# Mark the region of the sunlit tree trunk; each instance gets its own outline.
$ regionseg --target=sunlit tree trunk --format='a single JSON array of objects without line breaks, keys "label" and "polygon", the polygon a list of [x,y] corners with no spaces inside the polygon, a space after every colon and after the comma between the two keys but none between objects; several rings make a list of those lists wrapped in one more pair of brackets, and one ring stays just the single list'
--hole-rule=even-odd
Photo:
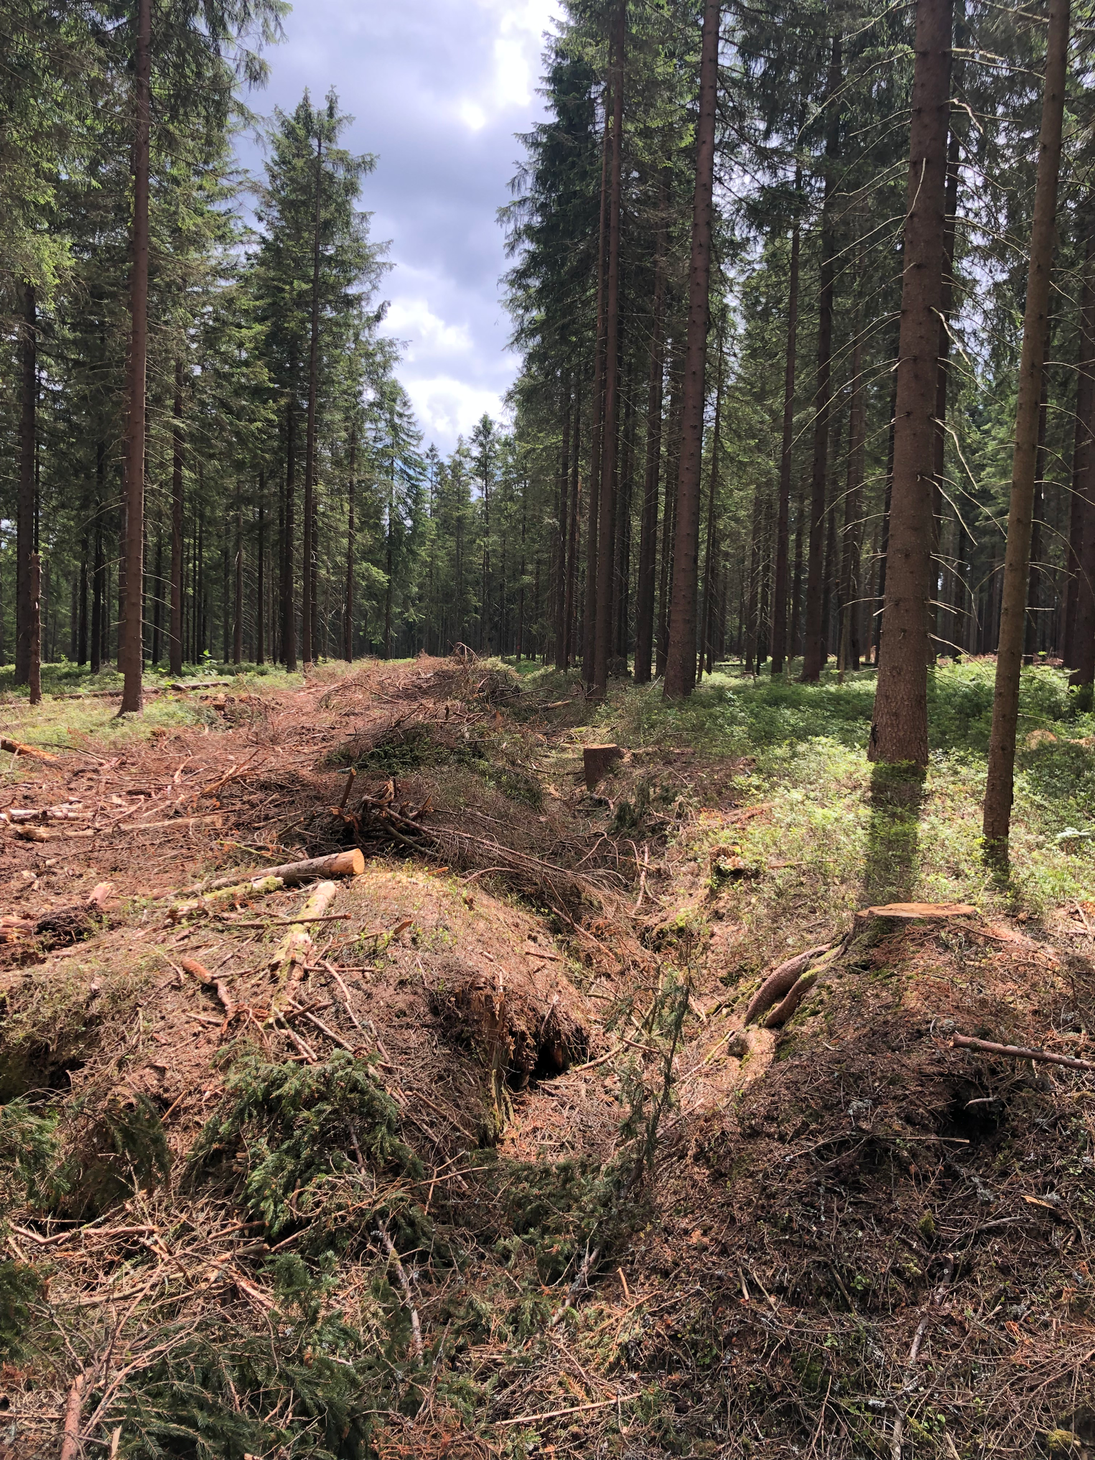
[{"label": "sunlit tree trunk", "polygon": [[894,423],[892,476],[881,660],[869,749],[870,759],[890,763],[927,764],[927,706],[928,604],[931,576],[933,471],[935,459],[939,326],[943,295],[952,0],[917,0],[909,175],[904,233],[902,299]]},{"label": "sunlit tree trunk", "polygon": [[124,549],[125,585],[124,619],[120,629],[119,659],[124,681],[120,713],[138,712],[142,709],[144,492],[146,437],[146,374],[149,243],[149,177],[151,41],[151,0],[137,0],[137,29],[135,59],[135,91],[136,113],[133,160],[134,197],[131,244],[132,250],[130,289],[130,342],[128,368],[128,412],[125,449],[125,489],[126,511]]},{"label": "sunlit tree trunk", "polygon": [[1050,0],[1044,93],[1016,415],[1015,444],[1001,603],[993,713],[982,828],[988,860],[1002,872],[1007,868],[1021,665],[1023,652],[1036,470],[1038,432],[1056,218],[1069,33],[1069,0]]},{"label": "sunlit tree trunk", "polygon": [[701,45],[699,105],[696,127],[696,151],[684,392],[682,401],[681,456],[677,482],[671,609],[664,691],[666,698],[683,698],[693,691],[696,672],[698,557],[705,390],[705,372],[710,283],[716,105],[720,18],[720,0],[705,0]]}]

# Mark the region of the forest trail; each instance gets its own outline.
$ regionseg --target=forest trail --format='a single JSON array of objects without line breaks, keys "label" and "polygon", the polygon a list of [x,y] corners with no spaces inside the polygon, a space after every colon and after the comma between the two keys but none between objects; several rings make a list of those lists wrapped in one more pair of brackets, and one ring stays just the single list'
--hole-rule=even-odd
[{"label": "forest trail", "polygon": [[[684,732],[637,735],[625,712],[591,710],[574,685],[469,657],[316,671],[304,687],[201,693],[145,731],[57,728],[66,706],[21,713],[14,734],[50,743],[51,762],[5,754],[0,808],[0,1086],[0,1177],[4,1191],[0,1326],[14,1353],[3,1369],[3,1460],[58,1455],[66,1418],[86,1455],[669,1456],[1091,1454],[1095,1433],[1090,1391],[1093,1072],[955,1047],[954,1033],[1090,1060],[1095,909],[1075,903],[1034,919],[966,908],[942,917],[852,917],[779,890],[800,864],[747,841],[772,815],[748,757],[719,754]],[[262,883],[263,868],[358,846],[366,869],[318,888]],[[617,730],[624,757],[593,795],[584,786],[581,749]],[[764,1010],[755,997],[775,967],[803,958]],[[801,1002],[764,1028],[791,988]]]}]

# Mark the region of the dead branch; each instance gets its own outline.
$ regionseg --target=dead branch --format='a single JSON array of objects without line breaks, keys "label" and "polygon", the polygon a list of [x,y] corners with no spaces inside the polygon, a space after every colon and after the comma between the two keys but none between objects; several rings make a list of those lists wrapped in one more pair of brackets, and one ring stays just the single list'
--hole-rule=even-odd
[{"label": "dead branch", "polygon": [[413,1343],[416,1358],[420,1364],[423,1359],[423,1345],[419,1315],[414,1304],[409,1282],[397,1251],[383,1223],[377,1226],[376,1232],[395,1267],[398,1280],[403,1291],[410,1315]]},{"label": "dead branch", "polygon": [[1039,1049],[995,1043],[955,1033],[952,1037],[952,1045],[959,1047],[1009,1057],[1056,1064],[1071,1068],[1095,1071],[1095,1062],[1062,1055]]}]

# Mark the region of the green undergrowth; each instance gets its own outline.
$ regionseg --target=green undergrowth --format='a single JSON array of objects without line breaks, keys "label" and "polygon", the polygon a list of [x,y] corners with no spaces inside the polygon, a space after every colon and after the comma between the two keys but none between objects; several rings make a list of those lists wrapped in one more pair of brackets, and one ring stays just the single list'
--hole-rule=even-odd
[{"label": "green undergrowth", "polygon": [[331,1245],[348,1236],[350,1215],[358,1228],[383,1219],[408,1228],[407,1237],[420,1235],[413,1205],[400,1179],[419,1180],[423,1170],[420,1159],[399,1135],[399,1107],[376,1080],[369,1063],[337,1048],[323,1064],[303,1066],[267,1061],[252,1049],[243,1049],[232,1062],[221,1110],[208,1122],[189,1159],[191,1181],[205,1178],[216,1161],[231,1163],[226,1180],[240,1183],[239,1196],[244,1209],[267,1226],[272,1236],[307,1228],[309,1243]]},{"label": "green undergrowth", "polygon": [[[871,670],[848,675],[842,685],[830,674],[817,685],[717,673],[683,705],[666,704],[659,686],[620,689],[599,712],[595,725],[627,747],[691,747],[700,752],[746,760],[738,785],[740,804],[764,805],[767,812],[734,830],[741,856],[749,866],[768,869],[762,878],[738,882],[727,894],[733,907],[753,920],[780,912],[780,920],[833,921],[865,903],[895,900],[962,901],[1036,913],[1072,899],[1091,897],[1095,886],[1095,714],[1085,711],[1063,672],[1039,665],[1023,670],[1011,855],[1012,880],[1006,896],[995,887],[981,857],[981,810],[992,705],[994,665],[987,660],[937,666],[929,674],[930,767],[915,816],[890,816],[871,794],[872,769],[865,757],[876,678]],[[698,856],[727,837],[719,826],[692,830]]]}]

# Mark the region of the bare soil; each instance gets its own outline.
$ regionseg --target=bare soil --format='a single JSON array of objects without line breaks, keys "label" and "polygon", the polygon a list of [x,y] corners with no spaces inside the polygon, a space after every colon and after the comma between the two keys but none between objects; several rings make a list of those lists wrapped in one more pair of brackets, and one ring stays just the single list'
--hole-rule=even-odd
[{"label": "bare soil", "polygon": [[[274,1413],[231,1381],[236,1413],[262,1423],[269,1455],[488,1456],[952,1456],[1095,1454],[1092,1073],[957,1050],[955,1032],[1091,1059],[1095,993],[1089,913],[1065,908],[1039,925],[969,916],[919,923],[867,918],[842,927],[753,928],[731,911],[732,889],[769,873],[737,857],[734,826],[766,812],[742,794],[748,764],[659,749],[630,752],[594,798],[581,781],[582,705],[524,689],[513,675],[468,659],[317,674],[301,691],[208,698],[206,721],[108,752],[89,738],[51,764],[23,762],[0,795],[0,810],[68,808],[73,817],[0,825],[0,913],[37,923],[114,883],[102,914],[0,943],[0,1083],[3,1099],[57,1112],[62,1150],[81,1173],[64,1197],[21,1199],[5,1216],[7,1256],[45,1279],[25,1321],[34,1341],[3,1368],[4,1460],[56,1455],[73,1380],[87,1373],[84,1454],[212,1454],[188,1418],[168,1446],[137,1398],[203,1326],[291,1345],[270,1263],[279,1252],[313,1253],[320,1218],[303,1213],[275,1231],[240,1185],[259,1160],[258,1138],[241,1116],[239,1148],[208,1176],[187,1163],[212,1118],[230,1107],[241,1058],[318,1072],[345,1055],[372,1071],[414,1164],[369,1175],[352,1125],[335,1140],[357,1192],[323,1241],[334,1265],[321,1305],[387,1356],[352,1400],[361,1413],[321,1451],[299,1395]],[[279,1018],[276,954],[309,889],[282,890],[172,915],[178,895],[210,878],[357,844],[368,854],[365,875],[342,883],[306,949]],[[748,999],[789,941],[839,948],[783,1029],[741,1028]],[[108,1134],[148,1113],[170,1158],[145,1170]],[[426,1349],[417,1367],[409,1329],[392,1336],[413,1307]],[[404,1279],[378,1233],[388,1222]]]}]

